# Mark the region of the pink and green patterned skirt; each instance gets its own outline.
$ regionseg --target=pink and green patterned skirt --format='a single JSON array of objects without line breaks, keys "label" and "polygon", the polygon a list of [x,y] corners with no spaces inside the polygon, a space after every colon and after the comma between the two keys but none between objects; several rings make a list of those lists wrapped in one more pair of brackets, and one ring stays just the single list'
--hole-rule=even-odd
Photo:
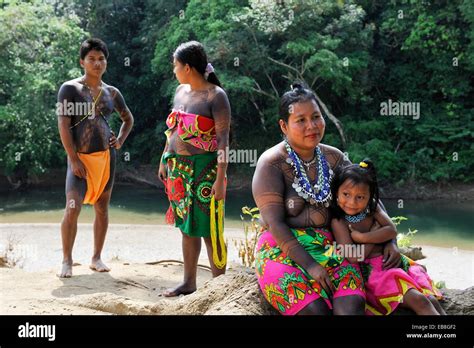
[{"label": "pink and green patterned skirt", "polygon": [[366,295],[366,314],[371,315],[387,315],[393,312],[399,304],[403,302],[403,297],[407,291],[414,288],[422,293],[426,296],[434,296],[441,300],[442,295],[433,282],[423,267],[402,254],[402,263],[400,268],[382,269],[383,261],[383,255],[371,258],[369,258],[360,263],[362,273],[365,281]]},{"label": "pink and green patterned skirt", "polygon": [[[322,297],[327,304],[332,310],[331,300],[325,291],[306,271],[287,256],[279,247],[269,231],[264,231],[259,238],[256,251],[256,271],[259,284],[266,300],[283,315],[293,315],[297,313],[310,303]],[[290,229],[298,241],[313,258],[326,269],[336,289],[333,298],[355,295],[365,298],[363,281],[359,266],[350,262],[333,252],[333,236],[329,231],[322,229],[306,228],[308,229]]]}]

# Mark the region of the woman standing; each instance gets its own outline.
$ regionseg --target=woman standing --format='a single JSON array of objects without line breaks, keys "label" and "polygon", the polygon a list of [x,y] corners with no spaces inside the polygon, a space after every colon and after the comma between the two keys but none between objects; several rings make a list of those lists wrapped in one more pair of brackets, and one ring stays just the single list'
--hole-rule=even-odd
[{"label": "woman standing", "polygon": [[[166,121],[168,128],[166,132],[167,140],[158,173],[161,181],[165,184],[170,205],[167,215],[168,222],[173,223],[182,231],[182,245],[184,261],[184,280],[182,284],[165,292],[164,296],[170,297],[195,292],[196,286],[197,264],[201,247],[201,237],[205,242],[213,276],[215,277],[225,273],[226,261],[226,248],[222,240],[223,222],[223,201],[225,197],[225,182],[227,165],[225,161],[229,142],[229,134],[231,114],[229,102],[226,94],[222,88],[212,66],[207,60],[207,56],[201,43],[194,41],[180,44],[173,54],[174,73],[180,84],[176,90],[172,111]],[[216,217],[216,205],[218,213]]]}]

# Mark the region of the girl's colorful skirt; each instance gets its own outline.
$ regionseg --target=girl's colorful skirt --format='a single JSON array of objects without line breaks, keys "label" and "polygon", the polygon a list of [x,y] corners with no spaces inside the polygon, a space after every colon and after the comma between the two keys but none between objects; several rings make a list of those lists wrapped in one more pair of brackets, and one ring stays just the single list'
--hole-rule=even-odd
[{"label": "girl's colorful skirt", "polygon": [[[325,291],[306,271],[287,256],[279,247],[269,231],[264,231],[259,238],[256,251],[256,271],[260,288],[268,302],[283,315],[293,315],[297,313],[310,303],[321,297],[332,310],[332,304],[329,297]],[[323,229],[306,228],[308,229],[290,229],[299,242],[318,263],[326,269],[336,289],[333,298],[355,295],[365,298],[365,294],[362,277],[359,266],[351,263],[336,254],[334,250],[332,233]]]},{"label": "girl's colorful skirt", "polygon": [[441,300],[442,295],[426,272],[423,267],[402,254],[402,261],[401,268],[394,268],[386,270],[382,270],[383,260],[383,255],[371,258],[369,258],[360,263],[362,273],[364,278],[366,293],[366,314],[371,315],[387,315],[393,312],[399,304],[403,302],[403,297],[409,289],[415,289],[427,296],[434,296]]}]

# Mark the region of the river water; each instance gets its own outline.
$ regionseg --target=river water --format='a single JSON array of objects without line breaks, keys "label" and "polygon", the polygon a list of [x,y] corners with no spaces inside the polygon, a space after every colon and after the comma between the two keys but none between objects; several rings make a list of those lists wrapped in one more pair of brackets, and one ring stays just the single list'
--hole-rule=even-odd
[{"label": "river water", "polygon": [[[422,201],[404,201],[402,208],[397,201],[383,200],[390,216],[405,216],[409,220],[402,223],[398,228],[399,232],[407,232],[408,228],[418,230],[413,239],[413,243],[428,245],[450,247],[456,247],[460,249],[474,250],[474,233],[473,228],[474,204],[470,202]],[[1,192],[0,209],[0,223],[30,223],[38,222],[57,223],[61,221],[64,205],[64,191],[62,187],[47,189],[36,189],[25,192]],[[118,185],[114,188],[109,215],[111,224],[165,224],[164,216],[168,207],[168,202],[162,190],[150,188],[140,188]],[[225,226],[237,228],[242,227],[241,214],[241,208],[245,206],[254,207],[254,202],[250,190],[229,191],[227,197]],[[79,223],[92,223],[94,214],[92,206],[85,206],[81,213]]]}]

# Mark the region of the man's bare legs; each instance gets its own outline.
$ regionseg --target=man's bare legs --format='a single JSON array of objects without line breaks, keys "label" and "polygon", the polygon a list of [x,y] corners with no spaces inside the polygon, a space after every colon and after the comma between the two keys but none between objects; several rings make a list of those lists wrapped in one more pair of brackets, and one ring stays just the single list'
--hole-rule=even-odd
[{"label": "man's bare legs", "polygon": [[66,202],[65,213],[61,225],[61,232],[63,252],[62,270],[57,275],[62,278],[68,278],[72,276],[72,263],[73,265],[72,252],[74,243],[77,232],[77,221],[81,210],[83,198],[75,191],[71,191],[66,194]]},{"label": "man's bare legs", "polygon": [[171,297],[178,296],[182,294],[186,295],[191,293],[195,291],[196,289],[197,268],[199,256],[201,248],[201,238],[197,237],[191,237],[183,233],[182,234],[182,249],[184,261],[184,278],[183,283],[172,289],[167,290],[162,294],[166,297]]},{"label": "man's bare legs", "polygon": [[[68,278],[72,276],[72,267],[73,261],[72,256],[72,252],[77,231],[77,222],[81,211],[83,198],[75,191],[69,191],[66,196],[66,204],[65,213],[61,225],[61,231],[63,251],[63,256],[62,269],[57,275],[62,278]],[[110,270],[101,260],[101,253],[104,243],[108,226],[108,210],[111,194],[111,190],[103,193],[98,201],[94,205],[95,212],[94,229],[94,251],[90,268],[100,272],[104,272]]]},{"label": "man's bare legs", "polygon": [[90,267],[93,270],[100,272],[107,272],[111,270],[102,262],[101,258],[101,254],[104,244],[109,222],[108,217],[108,209],[110,201],[111,195],[112,190],[104,191],[101,196],[94,205],[95,214],[94,225],[94,251],[91,262]]}]

